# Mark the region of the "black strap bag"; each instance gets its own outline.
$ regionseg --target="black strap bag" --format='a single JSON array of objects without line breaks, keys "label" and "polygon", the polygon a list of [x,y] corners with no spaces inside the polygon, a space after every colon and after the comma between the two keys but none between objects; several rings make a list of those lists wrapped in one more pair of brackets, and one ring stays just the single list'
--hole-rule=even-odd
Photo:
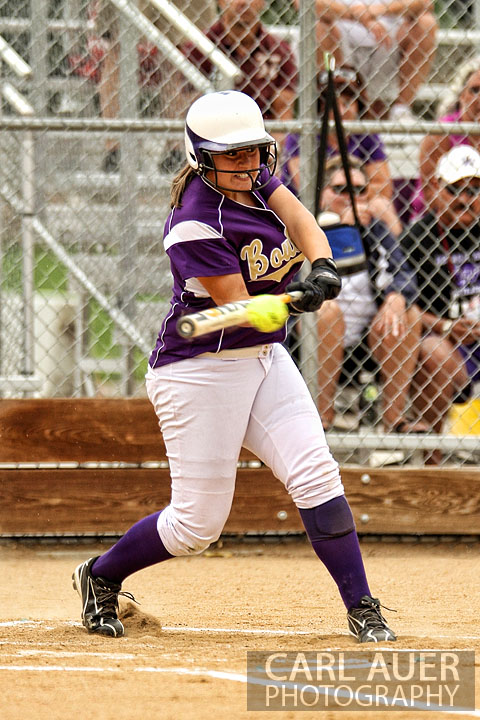
[{"label": "black strap bag", "polygon": [[340,275],[351,275],[367,268],[367,259],[362,234],[363,229],[359,221],[355,203],[355,197],[353,192],[347,148],[343,127],[336,96],[332,60],[327,62],[327,87],[318,154],[315,215],[318,219],[321,205],[321,198],[324,182],[330,110],[332,109],[340,153],[355,222],[354,225],[336,222],[326,225],[322,225],[321,215],[318,222],[327,236]]}]

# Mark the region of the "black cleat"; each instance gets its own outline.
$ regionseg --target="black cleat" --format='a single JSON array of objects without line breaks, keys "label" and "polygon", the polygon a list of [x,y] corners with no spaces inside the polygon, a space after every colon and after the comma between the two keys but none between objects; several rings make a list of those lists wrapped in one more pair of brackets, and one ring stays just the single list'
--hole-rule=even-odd
[{"label": "black cleat", "polygon": [[118,618],[118,598],[119,594],[135,599],[130,594],[121,592],[121,585],[100,577],[92,577],[91,568],[99,556],[96,556],[79,565],[72,574],[73,586],[80,596],[82,601],[82,623],[89,632],[114,637],[120,637],[124,635],[124,626]]},{"label": "black cleat", "polygon": [[396,636],[388,626],[380,611],[380,601],[365,594],[361,599],[358,607],[353,607],[348,611],[347,616],[349,631],[360,643],[375,642],[396,641]]}]

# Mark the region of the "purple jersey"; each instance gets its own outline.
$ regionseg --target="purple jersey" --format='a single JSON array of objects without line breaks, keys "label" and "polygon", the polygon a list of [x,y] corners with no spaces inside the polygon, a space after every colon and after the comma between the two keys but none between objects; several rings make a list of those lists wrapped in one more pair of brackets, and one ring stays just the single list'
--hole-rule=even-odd
[{"label": "purple jersey", "polygon": [[173,282],[173,290],[170,309],[164,320],[149,362],[152,367],[157,367],[204,353],[284,341],[286,336],[286,328],[270,333],[262,333],[250,327],[233,327],[191,339],[180,338],[176,330],[177,319],[183,314],[203,311],[216,305],[200,282],[198,277],[210,277],[241,273],[249,295],[282,293],[301,267],[304,257],[287,236],[285,226],[267,204],[268,197],[281,183],[274,177],[265,188],[254,192],[259,207],[250,207],[232,200],[210,186],[197,176],[190,183],[183,194],[181,207],[173,209],[167,219],[164,231],[164,246],[170,260]]}]

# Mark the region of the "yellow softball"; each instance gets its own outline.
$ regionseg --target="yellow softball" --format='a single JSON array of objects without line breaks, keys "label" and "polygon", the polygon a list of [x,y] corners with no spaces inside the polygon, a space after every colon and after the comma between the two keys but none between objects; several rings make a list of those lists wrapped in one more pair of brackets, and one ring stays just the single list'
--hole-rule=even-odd
[{"label": "yellow softball", "polygon": [[265,294],[257,296],[250,301],[247,307],[247,318],[249,322],[253,327],[262,332],[271,332],[280,329],[285,323],[289,313],[286,305],[278,296]]}]

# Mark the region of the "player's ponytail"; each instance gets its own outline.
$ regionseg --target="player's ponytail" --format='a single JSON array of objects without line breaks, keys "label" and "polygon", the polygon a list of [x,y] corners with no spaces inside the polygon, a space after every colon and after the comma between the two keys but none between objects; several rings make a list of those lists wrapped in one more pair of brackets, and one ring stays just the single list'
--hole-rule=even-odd
[{"label": "player's ponytail", "polygon": [[184,192],[190,182],[197,174],[193,168],[187,163],[186,163],[177,174],[172,181],[170,193],[170,202],[171,208],[176,208],[181,207],[181,200]]}]

